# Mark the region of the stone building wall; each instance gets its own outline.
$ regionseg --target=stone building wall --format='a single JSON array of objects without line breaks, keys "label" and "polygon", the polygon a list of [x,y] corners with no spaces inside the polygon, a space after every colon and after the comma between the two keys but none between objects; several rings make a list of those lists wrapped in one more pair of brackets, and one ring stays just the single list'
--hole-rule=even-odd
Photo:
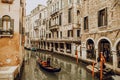
[{"label": "stone building wall", "polygon": [[[86,51],[87,51],[87,42],[89,39],[93,41],[94,43],[94,49],[96,53],[94,54],[96,54],[96,58],[97,58],[99,53],[100,53],[100,48],[99,50],[100,46],[100,41],[104,39],[110,43],[110,47],[111,55],[113,55],[114,57],[112,57],[113,62],[113,66],[116,67],[115,64],[117,64],[115,58],[117,57],[114,56],[116,52],[117,53],[116,47],[115,44],[120,39],[120,18],[119,20],[120,14],[120,7],[119,0],[103,0],[105,1],[99,0],[91,0],[87,1],[83,1],[82,8],[83,9],[82,16],[82,39],[81,37],[82,45],[82,54],[85,54],[85,58],[87,58],[87,54],[88,55]],[[103,9],[106,8],[107,8],[107,25],[99,27],[98,26],[98,12]],[[86,30],[84,30],[84,17],[85,17],[88,16],[88,29]],[[113,52],[115,51],[115,53]]]},{"label": "stone building wall", "polygon": [[[23,9],[22,11],[21,8],[20,0],[14,0],[12,4],[4,3],[3,4],[0,0],[0,19],[2,20],[0,24],[0,27],[4,28],[3,23],[3,19],[2,21],[3,16],[7,16],[6,15],[10,17],[12,22],[12,20],[14,21],[9,24],[11,24],[13,28],[13,32],[14,32],[12,35],[11,37],[9,34],[4,35],[4,34],[1,35],[0,33],[1,38],[0,36],[0,66],[14,66],[20,64],[22,55],[21,46],[21,39],[20,35],[21,36],[20,32],[20,28],[24,27],[22,25],[22,20],[19,19],[23,19],[23,15],[20,15],[23,13]],[[23,3],[25,3],[24,1]]]}]

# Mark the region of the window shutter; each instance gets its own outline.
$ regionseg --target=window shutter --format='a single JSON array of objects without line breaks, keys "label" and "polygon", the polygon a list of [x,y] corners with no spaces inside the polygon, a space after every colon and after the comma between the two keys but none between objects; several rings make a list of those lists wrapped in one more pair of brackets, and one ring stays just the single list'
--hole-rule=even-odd
[{"label": "window shutter", "polygon": [[100,27],[100,12],[98,12],[98,27]]},{"label": "window shutter", "polygon": [[105,25],[107,25],[107,8],[105,8]]},{"label": "window shutter", "polygon": [[3,28],[2,23],[2,18],[0,18],[0,30]]},{"label": "window shutter", "polygon": [[85,20],[85,16],[84,19],[84,31],[86,29]]},{"label": "window shutter", "polygon": [[73,30],[71,30],[71,37],[73,37]]},{"label": "window shutter", "polygon": [[11,28],[9,29],[14,30],[14,19],[11,19],[11,23],[10,26]]},{"label": "window shutter", "polygon": [[11,19],[11,23],[10,26],[13,31],[14,28],[14,19]]}]

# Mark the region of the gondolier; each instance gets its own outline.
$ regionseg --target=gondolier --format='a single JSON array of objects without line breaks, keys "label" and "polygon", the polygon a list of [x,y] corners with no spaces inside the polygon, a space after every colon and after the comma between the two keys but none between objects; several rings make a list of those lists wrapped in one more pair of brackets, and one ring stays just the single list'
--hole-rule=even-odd
[{"label": "gondolier", "polygon": [[47,65],[50,66],[50,59],[52,58],[48,57],[47,60]]}]

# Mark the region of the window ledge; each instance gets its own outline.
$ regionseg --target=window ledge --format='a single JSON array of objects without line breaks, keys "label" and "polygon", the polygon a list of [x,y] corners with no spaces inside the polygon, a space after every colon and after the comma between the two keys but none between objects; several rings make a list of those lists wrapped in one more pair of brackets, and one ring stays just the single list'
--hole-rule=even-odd
[{"label": "window ledge", "polygon": [[101,26],[97,28],[101,29],[99,30],[107,29],[107,26]]},{"label": "window ledge", "polygon": [[108,27],[106,25],[104,26],[100,26],[97,28],[103,28]]},{"label": "window ledge", "polygon": [[10,38],[14,36],[12,35],[0,35],[0,38],[5,37],[10,37]]},{"label": "window ledge", "polygon": [[89,30],[90,29],[85,29],[84,32],[88,32]]}]

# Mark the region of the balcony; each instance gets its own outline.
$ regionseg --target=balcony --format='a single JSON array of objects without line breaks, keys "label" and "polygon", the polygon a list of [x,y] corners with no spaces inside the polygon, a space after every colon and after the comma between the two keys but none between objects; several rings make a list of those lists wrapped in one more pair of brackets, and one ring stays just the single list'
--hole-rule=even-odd
[{"label": "balcony", "polygon": [[10,30],[0,30],[0,37],[12,37],[14,32],[11,28]]},{"label": "balcony", "polygon": [[72,37],[63,37],[61,38],[47,38],[47,41],[52,42],[66,42],[77,43],[81,43],[81,37],[76,37],[78,38]]},{"label": "balcony", "polygon": [[51,12],[51,16],[53,16],[59,12],[59,9],[57,7],[55,10]]},{"label": "balcony", "polygon": [[58,24],[55,24],[50,26],[50,30],[56,30],[60,27],[59,26]]},{"label": "balcony", "polygon": [[2,3],[6,3],[11,4],[13,3],[13,0],[1,0]]},{"label": "balcony", "polygon": [[63,37],[60,41],[66,42],[70,42],[79,43],[81,42],[81,37]]},{"label": "balcony", "polygon": [[42,41],[45,41],[46,39],[46,37],[42,37],[44,36],[40,37],[41,42]]},{"label": "balcony", "polygon": [[38,26],[34,26],[34,30],[39,30],[39,27]]},{"label": "balcony", "polygon": [[73,8],[73,3],[69,4],[68,3],[68,7],[69,9]]}]

